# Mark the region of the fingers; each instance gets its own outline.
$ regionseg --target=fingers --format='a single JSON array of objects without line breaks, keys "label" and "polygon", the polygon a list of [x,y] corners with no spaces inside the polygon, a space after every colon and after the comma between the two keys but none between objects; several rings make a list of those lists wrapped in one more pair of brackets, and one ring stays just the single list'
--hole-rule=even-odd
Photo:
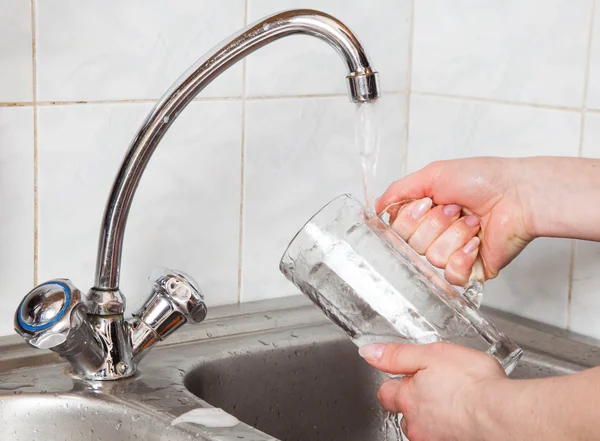
[{"label": "fingers", "polygon": [[[424,253],[431,264],[439,268],[446,268],[451,257],[458,251],[464,248],[477,234],[480,228],[480,221],[478,217],[473,215],[469,215],[455,221],[437,237],[435,241],[428,247]],[[467,248],[467,254],[470,255],[473,251],[471,246],[476,245],[478,248],[479,243],[471,242]]]},{"label": "fingers", "polygon": [[[378,391],[378,400],[383,408],[388,411],[396,414],[406,412],[406,406],[409,400],[409,385],[410,377],[406,377],[401,379],[395,379],[383,382]],[[403,429],[406,434],[406,430],[403,427]]]},{"label": "fingers", "polygon": [[428,212],[411,236],[408,242],[411,247],[420,254],[424,255],[430,246],[460,218],[461,207],[454,204],[435,207]]},{"label": "fingers", "polygon": [[431,188],[433,180],[432,171],[432,167],[428,166],[416,172],[412,173],[401,179],[391,184],[381,197],[378,200],[376,204],[376,210],[378,214],[389,205],[408,199],[422,199],[431,193]]},{"label": "fingers", "polygon": [[434,207],[431,198],[424,198],[410,203],[403,207],[396,215],[391,224],[392,229],[396,232],[418,253],[426,256],[429,262],[435,266],[447,270],[447,278],[451,284],[463,285],[468,281],[472,267],[477,257],[480,242],[476,236],[480,228],[480,219],[474,215],[460,217],[462,208],[455,204]]},{"label": "fingers", "polygon": [[405,417],[402,417],[401,422],[401,428],[404,435],[406,435],[408,432],[408,426],[407,421]]},{"label": "fingers", "polygon": [[444,271],[444,275],[448,282],[454,285],[463,286],[467,284],[471,275],[479,250],[480,241],[479,237],[475,236],[468,241],[466,245],[452,254],[449,259]]},{"label": "fingers", "polygon": [[411,202],[401,209],[394,218],[391,218],[392,224],[391,222],[392,229],[398,233],[405,241],[408,241],[420,224],[423,219],[428,213],[432,207],[433,203],[432,199],[428,198],[424,198]]}]

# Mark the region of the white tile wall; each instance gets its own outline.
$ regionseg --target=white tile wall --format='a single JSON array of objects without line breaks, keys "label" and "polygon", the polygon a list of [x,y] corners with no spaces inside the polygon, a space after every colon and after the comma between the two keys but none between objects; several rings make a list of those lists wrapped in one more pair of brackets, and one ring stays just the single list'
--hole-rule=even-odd
[{"label": "white tile wall", "polygon": [[[81,2],[74,0],[0,0],[0,275],[12,284],[1,295],[11,299],[0,303],[0,335],[12,333],[12,317],[17,301],[35,282],[54,277],[70,277],[85,291],[92,281],[99,224],[110,184],[128,143],[155,100],[192,63],[228,35],[260,17],[288,8],[317,8],[337,16],[359,35],[380,75],[385,94],[379,108],[383,134],[379,189],[402,175],[402,158],[407,146],[410,171],[436,159],[476,155],[579,155],[600,156],[600,113],[587,113],[584,134],[579,133],[585,108],[600,109],[600,5],[595,5],[595,27],[591,26],[593,0],[455,0],[379,0],[370,2],[341,0],[183,0],[173,3],[156,0]],[[149,166],[133,206],[125,242],[122,285],[132,310],[144,296],[146,278],[155,265],[176,266],[197,277],[211,304],[255,300],[297,292],[277,271],[279,257],[292,234],[323,204],[344,191],[361,192],[353,140],[353,110],[345,95],[345,66],[329,46],[310,37],[292,37],[258,51],[211,84],[201,96],[214,99],[192,103],[167,136]],[[576,243],[573,279],[569,280],[570,241],[538,239],[487,288],[486,303],[526,316],[600,337],[594,318],[600,310],[595,269],[600,262],[598,244]],[[34,173],[36,152],[40,171]],[[410,141],[405,147],[406,125]]]},{"label": "white tile wall", "polygon": [[[290,99],[271,101],[250,101],[247,108],[245,192],[243,242],[243,270],[242,299],[246,301],[295,293],[295,289],[279,271],[279,261],[288,243],[305,222],[325,204],[340,194],[349,192],[361,198],[360,166],[354,144],[354,110],[345,96],[340,98]],[[377,113],[381,116],[381,131],[378,191],[383,191],[389,182],[401,175],[405,99],[403,95],[392,95],[382,99]]]},{"label": "white tile wall", "polygon": [[[63,0],[57,1],[37,0],[37,48],[38,100],[43,101],[74,101],[140,99],[157,99],[194,62],[219,42],[244,25],[244,0],[221,0],[217,2],[209,0],[181,1],[175,5],[159,0],[131,0],[126,2],[115,0],[86,2],[84,8],[79,0]],[[238,64],[204,90],[203,96],[240,96],[242,88],[242,66]]]},{"label": "white tile wall", "polygon": [[[600,338],[600,322],[598,318],[600,311],[600,297],[599,293],[600,281],[600,243],[580,241],[575,244],[574,268],[572,292],[571,314],[570,327],[577,332]],[[586,113],[584,140],[582,152],[583,157],[600,158],[600,113]]]},{"label": "white tile wall", "polygon": [[424,166],[433,161],[458,157],[495,155],[511,157],[532,156],[538,154],[561,156],[577,156],[579,146],[580,114],[576,112],[520,106],[508,104],[481,102],[450,98],[426,96],[412,94],[410,107],[409,146],[407,162],[408,170],[412,171]]},{"label": "white tile wall", "polygon": [[21,0],[0,0],[1,11],[0,16],[0,71],[1,75],[0,88],[0,102],[32,102],[32,46],[31,13],[30,2]]},{"label": "white tile wall", "polygon": [[594,24],[590,51],[591,55],[590,60],[589,81],[587,95],[587,99],[586,103],[588,108],[600,109],[600,5],[596,5],[594,12]]},{"label": "white tile wall", "polygon": [[445,0],[417,0],[415,13],[413,73],[413,88],[420,91],[485,98],[562,106],[581,106],[583,101],[584,77],[592,0],[456,0],[449,2]]},{"label": "white tile wall", "polygon": [[12,333],[14,312],[19,302],[20,294],[25,293],[32,288],[34,275],[34,234],[34,225],[33,170],[34,166],[33,155],[33,112],[31,108],[0,108],[0,254],[0,273],[5,284],[1,292],[2,300],[0,304],[0,336]]}]

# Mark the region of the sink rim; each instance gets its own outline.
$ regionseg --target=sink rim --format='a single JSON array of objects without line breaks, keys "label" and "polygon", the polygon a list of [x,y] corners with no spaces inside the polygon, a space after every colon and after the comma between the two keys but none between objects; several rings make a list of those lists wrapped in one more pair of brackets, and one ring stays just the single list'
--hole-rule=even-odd
[{"label": "sink rim", "polygon": [[[304,295],[295,295],[286,297],[239,304],[224,305],[210,308],[206,320],[198,326],[186,325],[166,341],[159,343],[154,350],[194,342],[213,341],[218,338],[292,327],[305,327],[331,322]],[[581,365],[591,367],[600,365],[600,340],[492,308],[484,306],[480,309],[496,326],[500,331],[506,334],[526,351],[533,351]],[[63,364],[62,360],[52,352],[33,348],[26,344],[17,334],[9,336],[0,337],[0,374],[18,368]]]}]

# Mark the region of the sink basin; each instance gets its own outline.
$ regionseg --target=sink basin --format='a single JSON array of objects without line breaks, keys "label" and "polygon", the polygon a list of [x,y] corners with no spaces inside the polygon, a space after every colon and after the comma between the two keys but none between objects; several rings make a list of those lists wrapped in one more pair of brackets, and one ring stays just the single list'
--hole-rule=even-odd
[{"label": "sink basin", "polygon": [[81,440],[116,440],[121,439],[136,440],[189,440],[188,435],[165,423],[165,418],[153,412],[101,399],[94,399],[65,395],[20,394],[0,397],[0,439],[9,440],[46,441],[50,439]]},{"label": "sink basin", "polygon": [[[358,357],[357,348],[305,298],[301,296],[242,305],[230,305],[212,309],[203,325],[186,327],[158,346],[141,362],[139,376],[117,381],[93,382],[82,380],[70,375],[65,364],[52,353],[29,348],[17,336],[0,338],[0,440],[35,441],[100,440],[245,441],[380,441],[387,439],[383,429],[384,414],[376,400],[376,392],[384,376]],[[568,374],[600,364],[600,351],[597,341],[512,316],[490,311],[488,315],[495,324],[514,339],[524,350],[524,356],[512,375],[516,379]],[[221,408],[241,421],[233,426],[215,427],[181,417],[213,408]]]},{"label": "sink basin", "polygon": [[[283,333],[274,332],[237,340],[227,347],[230,351],[216,359],[206,359],[186,376],[185,384],[192,393],[215,406],[221,407],[241,420],[283,441],[365,441],[383,441],[387,439],[384,430],[384,413],[377,402],[376,393],[385,375],[370,367],[358,354],[355,345],[330,324]],[[583,368],[575,364],[528,351],[511,376],[515,378],[533,378],[572,373]]]},{"label": "sink basin", "polygon": [[[204,400],[233,414],[241,420],[283,441],[323,441],[342,440],[351,441],[380,440],[384,414],[377,402],[376,391],[383,378],[382,374],[371,368],[358,356],[356,347],[343,337],[328,342],[324,334],[318,344],[304,341],[285,347],[266,347],[261,351],[255,351],[250,355],[231,356],[207,363],[193,371],[186,377],[186,385],[190,391]],[[272,342],[269,336],[261,336],[261,341]],[[324,333],[337,332],[328,326]]]}]

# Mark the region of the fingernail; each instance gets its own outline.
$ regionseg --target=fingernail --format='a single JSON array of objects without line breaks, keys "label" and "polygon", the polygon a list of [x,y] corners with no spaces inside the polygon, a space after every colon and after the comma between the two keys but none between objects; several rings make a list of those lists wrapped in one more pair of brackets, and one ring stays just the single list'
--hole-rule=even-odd
[{"label": "fingernail", "polygon": [[385,345],[381,344],[369,344],[371,345],[366,345],[359,348],[359,355],[365,359],[376,360],[380,360],[383,354],[385,349]]},{"label": "fingernail", "polygon": [[475,227],[479,225],[480,224],[480,220],[479,217],[472,215],[470,215],[465,218],[465,223],[470,227]]},{"label": "fingernail", "polygon": [[451,217],[455,216],[461,211],[462,207],[456,204],[450,204],[445,206],[444,206],[442,210],[447,216]]},{"label": "fingernail", "polygon": [[469,254],[475,251],[478,247],[480,243],[480,240],[478,236],[471,238],[463,248],[463,252],[467,254]]},{"label": "fingernail", "polygon": [[412,219],[417,220],[418,220],[423,217],[432,206],[433,203],[431,198],[424,198],[424,199],[418,202],[413,208],[411,214]]}]

